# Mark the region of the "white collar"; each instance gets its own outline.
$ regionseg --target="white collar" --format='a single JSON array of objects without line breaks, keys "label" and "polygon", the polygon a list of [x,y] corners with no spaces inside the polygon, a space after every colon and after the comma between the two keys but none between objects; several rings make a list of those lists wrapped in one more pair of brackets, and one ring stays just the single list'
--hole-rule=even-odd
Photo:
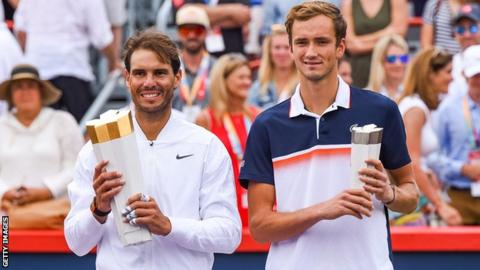
[{"label": "white collar", "polygon": [[[171,114],[165,125],[157,136],[153,141],[158,143],[159,142],[163,142],[168,141],[175,137],[174,127],[175,125],[175,117]],[[145,134],[139,125],[137,120],[135,116],[135,106],[132,101],[130,105],[131,112],[132,114],[132,118],[134,126],[134,130],[137,130],[136,135],[137,133],[137,138],[146,141],[150,141],[152,140],[148,140]]]},{"label": "white collar", "polygon": [[[339,107],[342,107],[347,109],[350,108],[350,89],[349,85],[342,80],[340,76],[337,76],[339,82],[338,89],[335,100],[327,109],[324,113],[335,110]],[[298,84],[292,97],[290,101],[290,108],[289,117],[292,118],[301,115],[306,115],[315,117],[319,117],[313,113],[306,110],[302,99],[300,93],[300,84]]]}]

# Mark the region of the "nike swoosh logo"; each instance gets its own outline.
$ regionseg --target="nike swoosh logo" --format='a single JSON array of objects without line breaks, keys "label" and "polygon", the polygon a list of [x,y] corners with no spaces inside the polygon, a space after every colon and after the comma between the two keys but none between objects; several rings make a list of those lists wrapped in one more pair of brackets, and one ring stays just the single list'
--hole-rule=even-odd
[{"label": "nike swoosh logo", "polygon": [[178,153],[176,156],[177,161],[178,160],[183,159],[194,155],[195,154],[191,154],[180,156]]}]

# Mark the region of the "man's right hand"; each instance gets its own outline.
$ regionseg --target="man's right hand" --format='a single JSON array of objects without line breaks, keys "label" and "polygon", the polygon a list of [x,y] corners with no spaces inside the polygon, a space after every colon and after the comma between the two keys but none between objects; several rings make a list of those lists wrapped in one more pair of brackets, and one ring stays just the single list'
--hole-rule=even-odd
[{"label": "man's right hand", "polygon": [[107,212],[111,211],[111,207],[110,203],[114,196],[118,194],[124,186],[125,182],[121,177],[123,176],[120,173],[115,171],[109,172],[106,171],[106,167],[109,161],[102,161],[96,165],[94,174],[93,179],[93,187],[95,192],[97,209],[103,212]]},{"label": "man's right hand", "polygon": [[323,214],[322,219],[332,220],[340,217],[346,215],[351,215],[361,219],[365,216],[370,217],[373,209],[372,195],[363,189],[347,189],[337,195],[333,198],[323,203],[318,204],[319,209]]}]

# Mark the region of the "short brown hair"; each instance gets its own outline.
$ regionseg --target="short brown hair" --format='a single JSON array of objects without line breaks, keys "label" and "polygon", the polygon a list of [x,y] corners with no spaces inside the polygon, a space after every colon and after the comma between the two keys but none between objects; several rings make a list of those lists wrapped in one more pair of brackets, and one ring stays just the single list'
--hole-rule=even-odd
[{"label": "short brown hair", "polygon": [[290,45],[292,42],[292,28],[294,21],[306,21],[310,19],[319,15],[323,15],[329,18],[333,21],[336,39],[336,45],[338,46],[341,40],[345,38],[346,32],[347,24],[342,15],[340,10],[333,4],[321,1],[314,1],[302,3],[291,8],[287,16],[287,21],[286,19],[285,25],[289,38]]},{"label": "short brown hair", "polygon": [[130,73],[130,64],[131,56],[133,52],[139,49],[144,49],[149,50],[157,54],[163,62],[171,65],[174,74],[177,74],[180,68],[180,64],[179,53],[177,48],[174,42],[167,36],[158,32],[152,31],[146,31],[138,32],[127,40],[124,46],[123,53],[124,63],[126,68]]}]

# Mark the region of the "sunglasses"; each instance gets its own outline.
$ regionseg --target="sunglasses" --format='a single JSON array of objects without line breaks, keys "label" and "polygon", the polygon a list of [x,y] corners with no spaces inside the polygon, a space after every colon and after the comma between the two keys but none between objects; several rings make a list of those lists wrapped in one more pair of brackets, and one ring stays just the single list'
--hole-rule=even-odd
[{"label": "sunglasses", "polygon": [[456,26],[454,29],[456,33],[460,35],[464,35],[467,30],[472,34],[476,34],[478,31],[478,25],[474,24],[471,24],[468,28],[463,26]]},{"label": "sunglasses", "polygon": [[183,25],[178,28],[178,31],[181,36],[186,37],[190,35],[192,33],[196,36],[198,36],[203,34],[207,31],[206,30],[203,26],[195,25]]},{"label": "sunglasses", "polygon": [[401,55],[389,55],[385,56],[385,60],[386,62],[391,64],[396,63],[399,59],[400,63],[404,64],[408,63],[409,59],[409,55],[407,54],[403,54]]}]

